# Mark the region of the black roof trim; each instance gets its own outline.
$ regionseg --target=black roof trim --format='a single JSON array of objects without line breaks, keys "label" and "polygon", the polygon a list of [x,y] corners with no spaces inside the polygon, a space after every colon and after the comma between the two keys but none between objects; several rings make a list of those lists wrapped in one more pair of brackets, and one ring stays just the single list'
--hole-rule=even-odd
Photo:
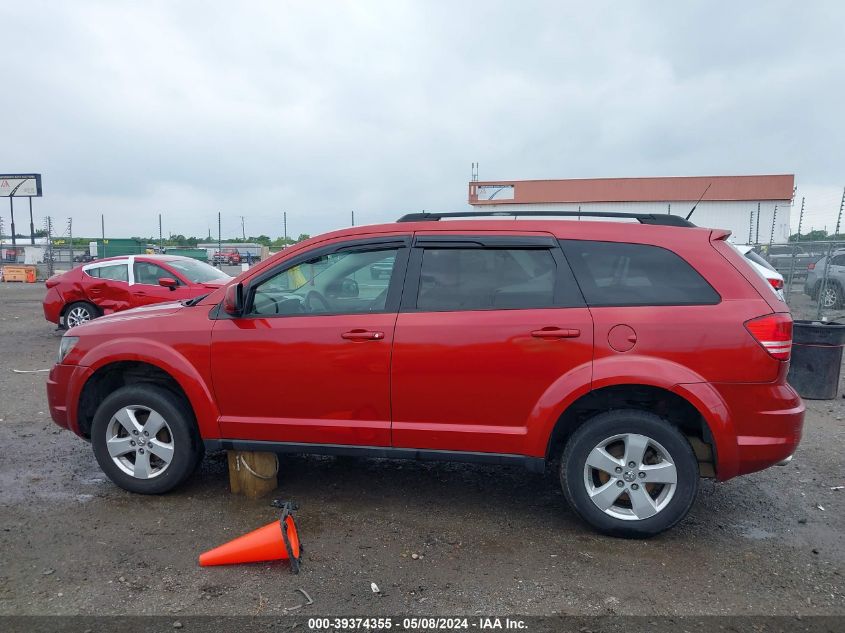
[{"label": "black roof trim", "polygon": [[695,225],[680,216],[667,214],[650,214],[611,212],[531,211],[492,211],[490,212],[460,212],[434,213],[424,212],[407,214],[399,218],[398,222],[409,222],[438,221],[444,218],[464,218],[499,217],[584,217],[609,218],[623,218],[636,219],[642,224],[682,227],[695,227]]}]

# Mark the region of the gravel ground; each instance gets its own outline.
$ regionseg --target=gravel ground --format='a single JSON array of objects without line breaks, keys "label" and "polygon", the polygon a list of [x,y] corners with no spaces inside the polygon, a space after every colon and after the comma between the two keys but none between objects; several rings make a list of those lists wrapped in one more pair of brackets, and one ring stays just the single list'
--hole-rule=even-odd
[{"label": "gravel ground", "polygon": [[301,575],[293,576],[284,563],[200,569],[196,558],[201,552],[270,521],[277,515],[266,500],[253,501],[229,495],[224,454],[208,455],[199,474],[174,493],[158,497],[131,495],[112,485],[99,470],[88,443],[51,423],[45,396],[45,373],[18,374],[11,371],[49,368],[55,357],[59,335],[41,316],[42,285],[0,284],[0,614],[207,614],[278,615],[301,601],[295,589],[304,588],[316,602],[297,614],[577,614],[582,615],[845,614],[845,490],[831,490],[845,484],[845,401],[809,402],[804,440],[792,464],[719,484],[704,480],[698,500],[688,519],[668,534],[646,541],[620,541],[591,533],[568,509],[553,476],[478,465],[430,464],[383,460],[286,456],[282,460],[278,496],[299,502],[298,523],[305,550]]}]

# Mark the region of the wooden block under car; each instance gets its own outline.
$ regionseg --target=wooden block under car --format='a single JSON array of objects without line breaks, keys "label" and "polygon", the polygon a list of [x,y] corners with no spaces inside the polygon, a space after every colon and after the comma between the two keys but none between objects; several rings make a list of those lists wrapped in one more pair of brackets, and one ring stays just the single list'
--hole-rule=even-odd
[{"label": "wooden block under car", "polygon": [[231,450],[227,451],[231,492],[235,494],[241,494],[249,498],[259,498],[275,490],[277,486],[278,459],[275,453]]}]

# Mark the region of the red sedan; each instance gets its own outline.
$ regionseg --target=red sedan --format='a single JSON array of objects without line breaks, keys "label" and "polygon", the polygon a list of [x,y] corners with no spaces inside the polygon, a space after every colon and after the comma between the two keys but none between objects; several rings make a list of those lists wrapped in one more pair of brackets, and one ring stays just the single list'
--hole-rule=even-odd
[{"label": "red sedan", "polygon": [[44,318],[63,328],[72,328],[102,315],[150,304],[188,299],[203,295],[227,283],[232,277],[205,263],[186,257],[158,255],[139,255],[108,258],[93,262],[52,277],[45,282],[48,290],[43,302]]}]

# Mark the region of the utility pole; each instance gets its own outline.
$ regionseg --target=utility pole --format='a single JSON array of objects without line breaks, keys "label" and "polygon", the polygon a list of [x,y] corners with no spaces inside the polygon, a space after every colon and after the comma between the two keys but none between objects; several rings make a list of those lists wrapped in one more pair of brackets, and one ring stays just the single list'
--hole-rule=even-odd
[{"label": "utility pole", "polygon": [[244,242],[246,241],[245,232],[245,220],[244,216],[240,216],[241,220],[242,228],[242,237]]},{"label": "utility pole", "polygon": [[159,242],[159,253],[162,253],[163,242],[162,219],[161,213],[158,214]]},{"label": "utility pole", "polygon": [[837,221],[835,233],[834,235],[838,235],[842,216],[843,212],[843,208],[845,208],[845,189],[843,189],[843,194],[840,205]]},{"label": "utility pole", "polygon": [[106,243],[105,239],[104,220],[104,214],[101,214],[101,230],[102,248],[103,252],[101,257],[104,258],[106,257]]},{"label": "utility pole", "polygon": [[12,246],[15,247],[16,245],[16,239],[15,235],[16,231],[15,226],[13,204],[13,196],[9,195],[10,204],[11,226],[11,238]]},{"label": "utility pole", "polygon": [[287,214],[286,212],[287,211],[283,212],[283,229],[284,231],[283,242],[285,246],[287,243],[288,236],[287,231]]},{"label": "utility pole", "polygon": [[30,229],[31,239],[31,245],[35,245],[34,225],[33,220],[32,201],[32,197],[30,196],[28,197],[29,203]]},{"label": "utility pole", "polygon": [[354,210],[352,211],[351,212],[351,226],[355,227],[355,214]]},{"label": "utility pole", "polygon": [[[671,203],[667,203],[667,214],[670,215],[671,215]],[[579,213],[580,211],[580,205],[579,207]]]},{"label": "utility pole", "polygon": [[756,227],[755,244],[759,244],[759,238],[760,220],[760,216],[761,204],[762,203],[758,202],[757,211],[757,217],[756,215],[757,220]]}]

